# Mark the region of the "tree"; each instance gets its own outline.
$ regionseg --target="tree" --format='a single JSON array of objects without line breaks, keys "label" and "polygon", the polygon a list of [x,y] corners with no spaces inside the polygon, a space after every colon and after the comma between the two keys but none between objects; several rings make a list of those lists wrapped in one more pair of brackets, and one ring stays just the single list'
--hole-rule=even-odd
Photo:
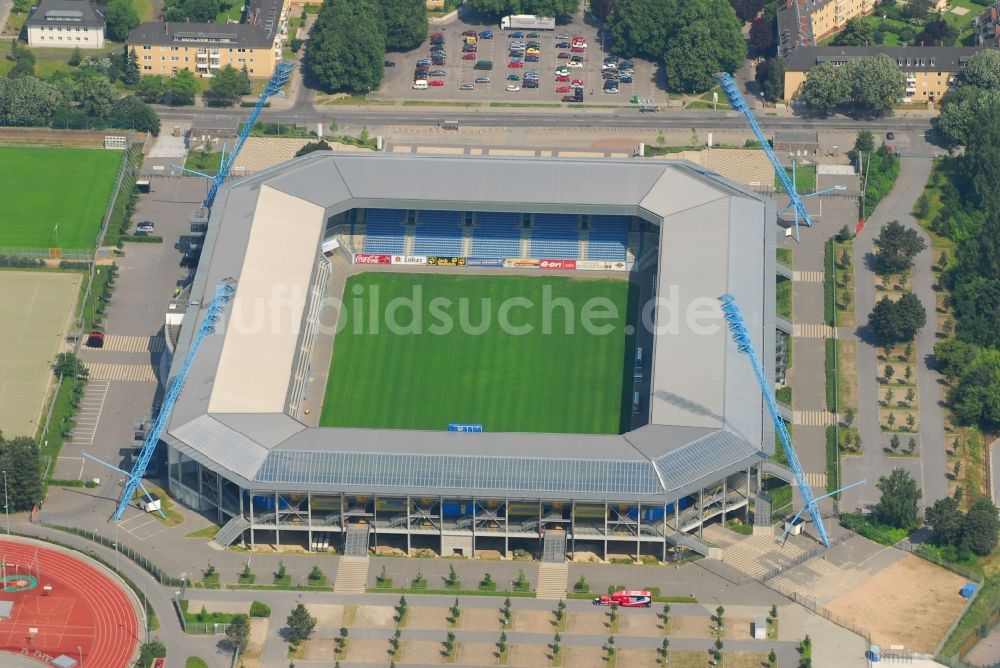
[{"label": "tree", "polygon": [[533,14],[554,17],[570,14],[578,10],[579,6],[579,0],[471,0],[470,4],[478,10],[499,16],[511,14]]},{"label": "tree", "polygon": [[250,87],[240,71],[227,64],[215,73],[209,84],[208,96],[214,103],[224,106],[230,106],[239,100],[242,96],[250,93]]},{"label": "tree", "polygon": [[36,60],[34,53],[25,48],[19,47],[13,49],[13,46],[19,43],[15,40],[12,44],[12,55],[15,64],[8,74],[8,78],[16,78],[30,76],[34,76],[34,68]]},{"label": "tree", "polygon": [[295,157],[300,157],[316,151],[329,151],[334,149],[324,140],[320,139],[319,141],[308,143],[296,152]]},{"label": "tree", "polygon": [[[905,396],[905,400],[908,405],[912,404],[916,396],[915,389],[911,387],[906,390]],[[907,367],[908,370],[911,367]]]},{"label": "tree", "polygon": [[0,432],[0,464],[7,473],[6,487],[7,493],[7,501],[12,511],[31,510],[42,499],[41,466],[34,441],[30,437],[21,436],[6,440]]},{"label": "tree", "polygon": [[896,274],[913,269],[913,259],[926,248],[927,244],[921,236],[913,229],[905,227],[896,220],[891,220],[883,226],[875,240],[875,268],[878,274]]},{"label": "tree", "polygon": [[766,0],[730,0],[730,3],[739,19],[744,22],[749,22],[759,14],[767,3]]},{"label": "tree", "polygon": [[294,644],[308,639],[311,635],[315,627],[317,622],[316,618],[312,616],[303,604],[299,602],[289,615],[286,622],[287,628],[287,637],[289,642]]},{"label": "tree", "polygon": [[910,0],[902,7],[901,16],[906,19],[915,19],[922,20],[926,18],[934,4],[933,0]]},{"label": "tree", "polygon": [[72,51],[67,63],[70,67],[77,67],[81,64],[83,57],[82,51],[78,46]]},{"label": "tree", "polygon": [[820,113],[827,113],[844,102],[848,97],[851,91],[851,79],[846,67],[835,68],[831,63],[825,62],[809,70],[798,92],[798,98]]},{"label": "tree", "polygon": [[426,3],[422,0],[380,0],[381,14],[381,19],[384,26],[384,38],[386,51],[406,51],[416,48],[427,38],[428,30]]},{"label": "tree", "polygon": [[912,340],[916,334],[926,323],[926,311],[917,297],[911,293],[907,292],[896,302],[885,296],[877,303],[868,317],[868,325],[878,342],[884,345]]},{"label": "tree", "polygon": [[33,76],[25,76],[17,78],[0,78],[0,117],[6,124],[40,126],[48,125],[57,111],[65,106],[64,98],[58,88]]},{"label": "tree", "polygon": [[958,540],[961,532],[963,517],[956,500],[950,496],[935,501],[933,505],[927,508],[925,512],[925,523],[933,529],[938,543],[942,545],[954,545]]},{"label": "tree", "polygon": [[677,10],[677,0],[616,0],[614,11],[605,27],[612,39],[617,53],[627,57],[639,56],[656,61],[661,60],[667,48],[669,38],[675,34],[675,22],[673,18]]},{"label": "tree", "polygon": [[918,503],[922,493],[914,480],[908,472],[899,468],[895,468],[888,478],[884,476],[880,478],[877,486],[881,493],[880,499],[875,508],[875,515],[879,522],[894,527],[907,529],[913,527],[917,522]]},{"label": "tree", "polygon": [[877,113],[890,108],[905,96],[905,74],[898,69],[896,61],[884,53],[873,57],[861,58],[851,62],[846,68],[851,81],[851,90],[850,95],[855,105],[867,108]]},{"label": "tree", "polygon": [[235,614],[232,619],[226,630],[226,637],[234,648],[242,652],[246,647],[248,643],[250,634],[250,627],[248,615],[242,614]]},{"label": "tree", "polygon": [[732,9],[725,0],[688,0],[681,4],[676,20],[677,25],[665,53],[665,68],[668,87],[674,90],[693,93],[709,90],[715,83],[713,73],[721,71],[732,72],[740,67],[746,54],[746,45],[741,33],[740,23]]},{"label": "tree", "polygon": [[81,110],[89,116],[101,118],[106,118],[111,115],[113,107],[119,96],[117,89],[104,76],[91,76],[83,79],[77,88],[76,99]]},{"label": "tree", "polygon": [[373,0],[331,0],[323,4],[310,35],[310,45],[304,60],[306,68],[320,89],[326,92],[342,91],[365,93],[378,88],[383,75],[383,59],[385,43],[378,25],[379,11]]},{"label": "tree", "polygon": [[922,31],[915,36],[914,41],[917,46],[944,46],[954,41],[958,37],[959,31],[942,18],[925,23]]},{"label": "tree", "polygon": [[859,17],[848,20],[844,28],[833,40],[833,45],[844,46],[862,46],[875,44],[876,38],[876,28],[873,23]]},{"label": "tree", "polygon": [[105,15],[107,34],[111,40],[119,42],[127,41],[129,34],[140,24],[140,19],[134,5],[128,0],[111,0],[104,9]]},{"label": "tree", "polygon": [[755,75],[755,79],[764,94],[764,98],[769,102],[777,102],[784,99],[784,80],[785,70],[784,61],[779,57],[774,57],[760,62],[757,66]]},{"label": "tree", "polygon": [[969,367],[959,379],[958,384],[949,391],[947,400],[960,424],[981,424],[986,430],[995,431],[1000,428],[1000,351],[986,349]]},{"label": "tree", "polygon": [[871,131],[867,130],[862,130],[857,133],[855,144],[853,149],[855,153],[872,153],[875,149],[875,144],[874,137]]},{"label": "tree", "polygon": [[895,371],[894,367],[890,364],[886,364],[884,368],[883,375],[886,382],[890,382],[894,375]]},{"label": "tree", "polygon": [[591,0],[590,5],[591,13],[601,21],[606,21],[613,11],[615,6],[615,0]]},{"label": "tree", "polygon": [[[939,116],[935,121],[936,130],[949,142],[955,144],[966,144],[969,133],[983,115],[1000,103],[1000,88],[984,88],[968,85],[958,87],[947,94],[944,98]],[[978,54],[994,51],[988,50]]]},{"label": "tree", "polygon": [[969,550],[980,556],[985,556],[989,554],[997,547],[1000,530],[1000,516],[996,507],[988,497],[980,497],[972,505],[966,514],[961,526],[961,548]]},{"label": "tree", "polygon": [[136,96],[129,96],[121,97],[114,103],[111,114],[107,119],[110,126],[120,128],[128,128],[140,132],[149,132],[157,136],[160,130],[160,119],[154,110],[146,103]]},{"label": "tree", "polygon": [[166,103],[173,106],[177,106],[193,104],[195,96],[198,90],[198,84],[192,72],[186,69],[182,69],[165,82],[165,99]]},{"label": "tree", "polygon": [[958,87],[973,87],[991,90],[1000,90],[1000,51],[993,49],[985,49],[970,57],[958,75]]},{"label": "tree", "polygon": [[890,441],[890,447],[894,452],[898,451],[900,444],[900,439],[898,434],[893,434],[893,435]]},{"label": "tree", "polygon": [[133,86],[138,85],[141,79],[141,75],[137,53],[134,48],[129,50],[126,56],[123,81],[127,86]]},{"label": "tree", "polygon": [[748,42],[748,49],[751,55],[772,58],[777,55],[777,45],[778,41],[776,27],[777,23],[776,12],[776,4],[768,3],[761,15],[754,19],[750,27]]},{"label": "tree", "polygon": [[159,102],[167,92],[166,78],[154,75],[142,77],[137,86],[136,90],[136,94],[144,101],[152,103]]}]

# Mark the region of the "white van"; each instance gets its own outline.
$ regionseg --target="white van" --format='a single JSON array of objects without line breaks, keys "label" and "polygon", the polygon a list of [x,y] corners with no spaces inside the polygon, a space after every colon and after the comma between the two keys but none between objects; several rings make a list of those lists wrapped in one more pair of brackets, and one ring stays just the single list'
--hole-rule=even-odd
[{"label": "white van", "polygon": [[421,79],[414,81],[412,88],[416,90],[424,90],[428,89],[428,84],[427,80]]}]

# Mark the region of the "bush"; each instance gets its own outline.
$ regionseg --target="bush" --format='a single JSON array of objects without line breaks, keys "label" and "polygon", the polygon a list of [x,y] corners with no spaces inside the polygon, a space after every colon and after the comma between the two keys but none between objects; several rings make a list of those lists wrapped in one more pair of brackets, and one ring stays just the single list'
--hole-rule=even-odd
[{"label": "bush", "polygon": [[266,618],[271,616],[271,608],[266,604],[256,600],[251,603],[250,612],[250,617]]},{"label": "bush", "polygon": [[141,645],[140,656],[138,664],[144,668],[149,668],[156,658],[166,658],[166,649],[163,643],[156,638],[152,641]]}]

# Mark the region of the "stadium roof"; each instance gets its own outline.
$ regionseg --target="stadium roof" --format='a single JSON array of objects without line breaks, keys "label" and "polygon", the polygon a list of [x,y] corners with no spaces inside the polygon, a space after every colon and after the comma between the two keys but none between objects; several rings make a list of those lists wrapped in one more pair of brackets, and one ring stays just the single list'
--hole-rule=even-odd
[{"label": "stadium roof", "polygon": [[[754,463],[773,448],[773,432],[749,361],[732,345],[716,298],[725,292],[736,296],[763,361],[774,360],[774,208],[769,199],[741,189],[705,169],[684,162],[450,157],[316,152],[232,185],[217,198],[175,355],[174,370],[178,369],[218,281],[232,276],[238,282],[233,304],[215,334],[205,339],[174,410],[165,440],[178,450],[245,487],[262,490],[368,493],[542,496],[547,498],[669,501]],[[326,223],[332,216],[354,208],[378,208],[638,215],[662,230],[656,290],[663,303],[657,310],[653,350],[649,425],[623,435],[508,433],[454,433],[433,431],[314,428],[291,417],[297,407],[288,405],[292,376]],[[267,327],[252,326],[261,308],[270,314]]]}]

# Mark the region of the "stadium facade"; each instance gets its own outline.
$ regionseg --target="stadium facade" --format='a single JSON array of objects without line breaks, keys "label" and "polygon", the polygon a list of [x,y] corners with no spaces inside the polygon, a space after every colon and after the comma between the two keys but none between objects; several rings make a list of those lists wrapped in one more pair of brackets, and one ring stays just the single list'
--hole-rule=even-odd
[{"label": "stadium facade", "polygon": [[[520,159],[317,152],[235,183],[221,193],[211,213],[199,267],[174,326],[168,325],[174,373],[183,361],[217,283],[231,277],[238,285],[227,317],[202,344],[165,432],[170,494],[217,520],[222,529],[215,540],[344,548],[347,554],[363,554],[374,544],[471,556],[478,550],[539,550],[549,557],[576,550],[666,556],[676,548],[710,551],[696,536],[706,522],[725,514],[747,520],[752,501],[760,521],[770,522],[766,501],[758,495],[764,464],[774,447],[773,427],[749,362],[733,345],[715,298],[727,292],[737,297],[761,360],[774,361],[775,212],[771,201],[690,163],[634,160]],[[537,271],[621,272],[661,297],[637,372],[634,428],[621,435],[461,432],[317,427],[318,412],[306,408],[313,370],[329,367],[331,342],[323,342],[324,313],[339,269],[360,262],[373,265],[416,264],[426,271],[475,272],[477,266]],[[275,315],[268,327],[247,326],[260,308]]]}]

